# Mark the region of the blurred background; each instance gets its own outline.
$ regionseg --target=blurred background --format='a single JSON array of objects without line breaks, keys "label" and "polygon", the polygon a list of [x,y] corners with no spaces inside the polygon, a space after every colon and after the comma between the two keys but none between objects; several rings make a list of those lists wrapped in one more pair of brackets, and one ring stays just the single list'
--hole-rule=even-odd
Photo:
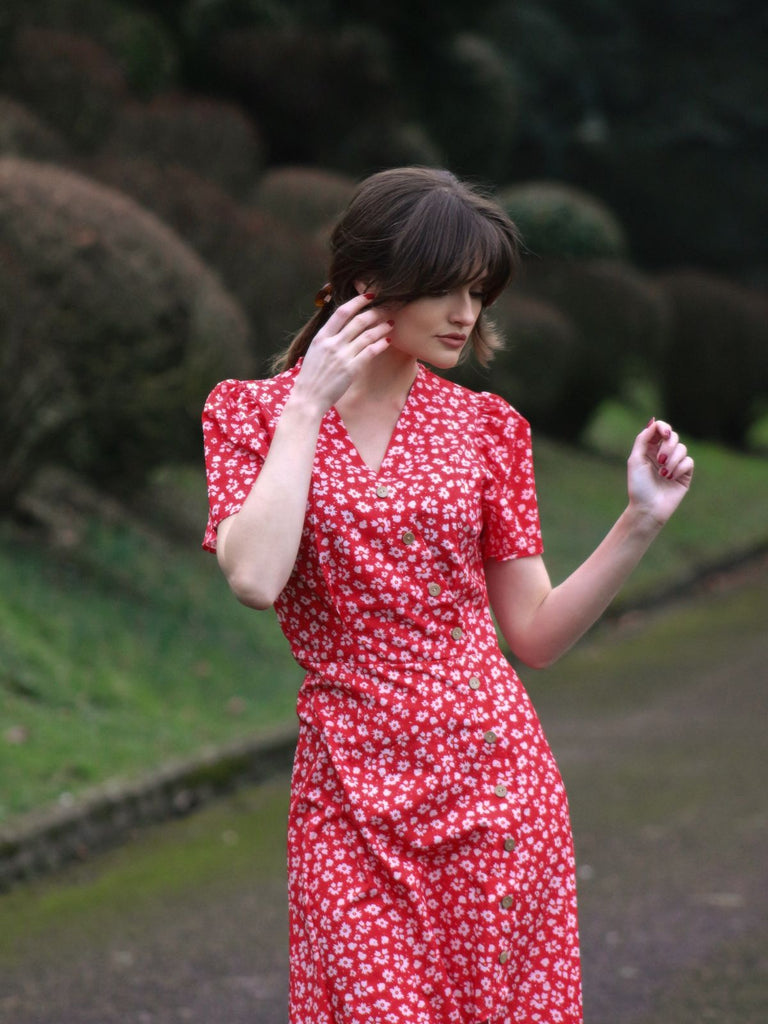
[{"label": "blurred background", "polygon": [[[492,310],[509,343],[490,369],[462,366],[459,381],[503,394],[531,420],[548,566],[558,580],[587,555],[624,506],[624,460],[633,436],[651,415],[669,417],[690,442],[698,469],[691,494],[618,599],[611,629],[586,642],[551,673],[526,675],[571,791],[584,914],[585,983],[593,1021],[763,1022],[766,1018],[764,750],[768,517],[768,8],[755,0],[385,0],[164,0],[4,0],[0,9],[0,715],[0,886],[90,849],[87,828],[70,850],[38,848],[34,868],[17,836],[34,816],[87,808],[94,791],[113,799],[176,758],[191,758],[200,791],[220,787],[228,769],[217,751],[292,724],[299,677],[273,616],[237,606],[212,559],[199,550],[207,510],[199,419],[205,396],[221,378],[259,376],[313,311],[314,294],[325,281],[327,232],[360,178],[383,167],[412,163],[445,166],[492,191],[518,224],[528,250],[519,280]],[[255,825],[250,802],[194,826],[216,854],[203,873],[189,838],[165,840],[147,873],[89,887],[77,874],[66,901],[25,889],[3,902],[2,965],[30,949],[24,978],[0,993],[0,1015],[18,1021],[60,1020],[65,998],[69,1022],[120,1020],[133,999],[140,1021],[221,1020],[235,963],[248,983],[228,1021],[251,1020],[255,998],[284,1020],[284,807],[288,781],[283,777],[267,825]],[[194,971],[220,970],[226,995],[212,988],[211,1006],[159,1011],[197,993],[179,949],[202,950]],[[219,928],[200,917],[203,891],[216,903],[224,876],[237,880]],[[95,937],[81,963],[70,908],[78,898]],[[120,933],[139,893],[154,909],[130,940]],[[163,940],[159,917],[183,922],[190,932]],[[276,879],[267,919],[258,885]],[[170,814],[189,809],[190,794],[172,796]],[[98,931],[114,905],[115,939]],[[256,980],[250,941],[264,953]],[[121,970],[132,994],[114,985]],[[40,940],[58,934],[56,953]]]}]

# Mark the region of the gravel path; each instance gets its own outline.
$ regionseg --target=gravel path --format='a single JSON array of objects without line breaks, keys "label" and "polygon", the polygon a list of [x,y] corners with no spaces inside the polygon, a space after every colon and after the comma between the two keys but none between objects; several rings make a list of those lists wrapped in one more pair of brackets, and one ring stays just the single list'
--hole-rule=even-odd
[{"label": "gravel path", "polygon": [[[763,567],[740,580],[654,614],[632,618],[591,638],[553,671],[525,674],[560,762],[571,798],[579,868],[586,1024],[764,1024],[768,1019],[768,824],[765,727],[768,720],[768,575]],[[237,795],[192,817],[144,832],[124,847],[51,878],[11,892],[0,899],[0,1022],[19,1024],[286,1024],[287,946],[284,864],[284,827],[288,780],[284,777]]]}]

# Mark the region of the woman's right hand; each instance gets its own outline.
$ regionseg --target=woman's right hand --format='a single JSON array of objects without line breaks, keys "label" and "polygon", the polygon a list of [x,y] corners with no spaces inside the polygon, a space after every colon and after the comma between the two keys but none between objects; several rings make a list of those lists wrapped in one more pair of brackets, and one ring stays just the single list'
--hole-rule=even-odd
[{"label": "woman's right hand", "polygon": [[314,337],[305,354],[291,394],[298,399],[317,403],[319,415],[323,415],[341,398],[362,368],[387,348],[392,324],[382,309],[369,307],[374,296],[369,292],[356,296],[336,309],[328,320]]}]

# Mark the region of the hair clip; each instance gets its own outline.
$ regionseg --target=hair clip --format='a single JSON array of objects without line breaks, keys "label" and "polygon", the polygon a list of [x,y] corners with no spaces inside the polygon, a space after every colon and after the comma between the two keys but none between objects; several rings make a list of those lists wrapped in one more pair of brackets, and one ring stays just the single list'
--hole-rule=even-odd
[{"label": "hair clip", "polygon": [[330,283],[326,283],[317,293],[314,300],[314,305],[319,308],[322,308],[331,302],[332,294],[332,289]]}]

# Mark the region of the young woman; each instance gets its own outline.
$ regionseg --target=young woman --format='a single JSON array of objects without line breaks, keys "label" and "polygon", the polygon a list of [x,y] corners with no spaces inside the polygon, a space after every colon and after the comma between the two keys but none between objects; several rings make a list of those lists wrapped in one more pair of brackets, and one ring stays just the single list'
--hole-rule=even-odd
[{"label": "young woman", "polygon": [[518,252],[516,229],[497,206],[444,171],[408,168],[380,172],[363,182],[333,233],[329,284],[319,293],[317,313],[292,344],[276,376],[262,381],[224,381],[213,390],[203,413],[211,514],[205,539],[239,600],[255,608],[274,607],[305,677],[298,696],[300,731],[292,782],[289,839],[292,1024],[578,1024],[582,1013],[573,852],[565,791],[538,719],[515,672],[498,647],[490,609],[515,656],[535,667],[551,664],[595,622],[687,491],[694,465],[674,430],[654,420],[638,434],[628,461],[628,506],[600,546],[567,580],[553,588],[542,558],[528,423],[499,396],[465,390],[425,368],[450,369],[469,348],[485,362],[499,342],[484,312],[513,276]]}]

